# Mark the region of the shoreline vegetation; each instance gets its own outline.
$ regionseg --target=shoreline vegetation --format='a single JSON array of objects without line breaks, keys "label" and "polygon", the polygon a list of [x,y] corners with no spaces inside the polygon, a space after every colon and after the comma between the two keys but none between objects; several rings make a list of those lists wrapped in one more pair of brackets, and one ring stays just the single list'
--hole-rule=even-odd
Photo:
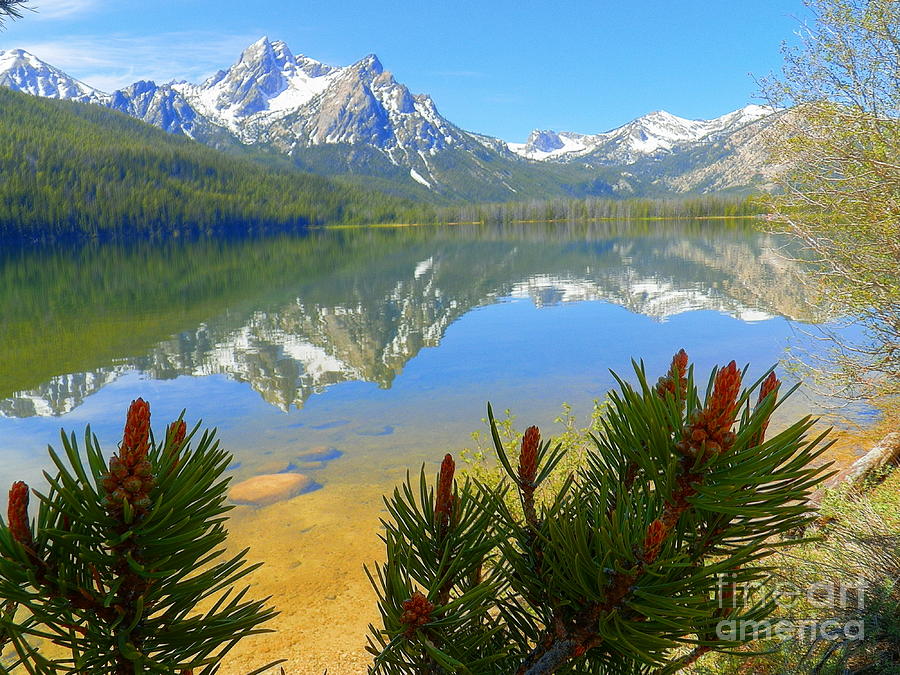
[{"label": "shoreline vegetation", "polygon": [[[580,224],[614,222],[762,221],[769,215],[754,206],[744,208],[746,204],[754,205],[755,201],[749,198],[736,199],[717,197],[704,200],[708,213],[682,209],[683,203],[690,203],[692,199],[628,200],[578,199],[562,202],[564,208],[602,204],[624,215],[513,218],[509,215],[522,209],[519,203],[502,204],[494,215],[474,220],[456,220],[451,217],[442,218],[426,205],[421,205],[420,211],[428,216],[419,219],[351,222],[313,222],[275,223],[241,222],[215,226],[187,225],[168,230],[137,230],[128,228],[80,230],[60,230],[53,226],[45,229],[38,227],[31,231],[3,231],[0,224],[0,238],[4,243],[43,244],[51,245],[62,242],[124,242],[135,239],[165,240],[273,236],[323,229],[380,229],[432,227],[550,224]],[[642,211],[651,205],[659,215],[632,215],[630,207],[638,205]],[[736,214],[721,213],[736,205],[741,207]],[[540,202],[534,208],[542,208],[549,202]]]},{"label": "shoreline vegetation", "polygon": [[[623,218],[613,217],[558,218],[548,220],[538,219],[504,220],[501,224],[518,225],[541,224],[583,223],[622,222],[669,222],[673,220],[686,221],[714,221],[757,220],[764,219],[767,214],[756,215],[710,215],[688,216],[675,218],[666,216],[654,216]],[[425,227],[446,226],[483,226],[497,223],[481,220],[477,221],[451,221],[396,223],[313,225],[308,229],[347,229]]]}]

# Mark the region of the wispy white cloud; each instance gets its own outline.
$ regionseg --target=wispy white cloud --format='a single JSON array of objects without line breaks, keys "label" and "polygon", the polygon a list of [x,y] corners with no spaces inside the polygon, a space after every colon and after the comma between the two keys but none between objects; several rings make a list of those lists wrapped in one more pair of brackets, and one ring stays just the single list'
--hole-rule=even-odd
[{"label": "wispy white cloud", "polygon": [[34,10],[34,18],[39,20],[44,19],[50,20],[55,19],[67,18],[92,11],[99,3],[98,0],[36,0],[27,6]]},{"label": "wispy white cloud", "polygon": [[225,34],[208,31],[183,31],[144,36],[124,35],[88,35],[74,36],[63,39],[26,43],[18,46],[99,90],[109,91],[125,86],[141,79],[148,79],[160,82],[179,80],[199,81],[220,68],[226,68],[236,60],[241,50],[259,38],[257,34]]}]

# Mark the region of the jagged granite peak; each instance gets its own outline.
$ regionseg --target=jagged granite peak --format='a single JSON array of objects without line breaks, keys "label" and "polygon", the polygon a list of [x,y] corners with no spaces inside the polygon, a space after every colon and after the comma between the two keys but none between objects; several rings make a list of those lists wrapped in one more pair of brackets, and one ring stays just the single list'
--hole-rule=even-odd
[{"label": "jagged granite peak", "polygon": [[554,131],[550,130],[534,130],[530,135],[526,143],[537,150],[548,153],[563,148],[565,144],[558,134]]},{"label": "jagged granite peak", "polygon": [[228,130],[247,143],[257,142],[261,134],[272,120],[295,111],[328,87],[340,69],[327,65],[305,56],[295,56],[284,42],[263,37],[245,49],[235,63],[228,69],[219,71],[200,85],[181,83],[173,85],[190,103],[197,112],[212,122]]},{"label": "jagged granite peak", "polygon": [[263,109],[267,100],[281,93],[287,87],[285,70],[292,61],[292,55],[283,48],[277,53],[266,36],[243,51],[238,62],[232,67],[222,82],[226,82],[230,85],[220,90],[216,101],[218,105],[235,107],[235,115],[251,114]]},{"label": "jagged granite peak", "polygon": [[406,86],[398,82],[390,71],[386,70],[375,55],[370,55],[334,73],[328,87],[293,113],[274,120],[259,138],[288,153],[294,153],[303,148],[331,144],[341,144],[352,146],[369,145],[382,152],[392,164],[407,167],[412,179],[428,187],[435,182],[428,159],[447,147],[470,148],[477,146],[467,134],[441,116],[431,98],[423,94],[412,94]]},{"label": "jagged granite peak", "polygon": [[197,114],[183,96],[169,85],[159,86],[152,81],[142,80],[115,92],[111,95],[108,106],[159,127],[171,133],[179,133],[193,137]]},{"label": "jagged granite peak", "polygon": [[392,95],[396,85],[390,73],[385,73],[376,58],[366,58],[342,70],[337,76],[333,84],[318,97],[300,114],[296,115],[290,129],[295,141],[308,144],[367,142],[382,148],[391,139],[392,131],[388,112],[381,98],[375,92],[396,99]]},{"label": "jagged granite peak", "polygon": [[68,75],[59,69],[45,62],[23,49],[13,49],[11,50],[0,50],[0,85],[18,91],[41,97],[71,100],[88,103],[104,103],[107,95]]},{"label": "jagged granite peak", "polygon": [[542,152],[552,152],[565,146],[565,144],[556,132],[551,130],[535,129],[528,138],[526,142]]},{"label": "jagged granite peak", "polygon": [[529,136],[525,143],[507,143],[506,147],[515,154],[527,159],[538,160],[553,159],[575,155],[587,147],[585,139],[590,137],[572,132],[559,132],[536,129]]},{"label": "jagged granite peak", "polygon": [[287,90],[289,78],[295,68],[293,56],[282,42],[276,49],[267,37],[263,37],[242,52],[237,62],[226,71],[220,71],[201,86],[181,85],[182,93],[195,99],[195,104],[205,112],[234,120],[266,109],[268,101]]},{"label": "jagged granite peak", "polygon": [[362,72],[369,72],[374,75],[378,75],[384,72],[384,68],[379,58],[373,53],[372,53],[359,60],[350,66],[348,68]]}]

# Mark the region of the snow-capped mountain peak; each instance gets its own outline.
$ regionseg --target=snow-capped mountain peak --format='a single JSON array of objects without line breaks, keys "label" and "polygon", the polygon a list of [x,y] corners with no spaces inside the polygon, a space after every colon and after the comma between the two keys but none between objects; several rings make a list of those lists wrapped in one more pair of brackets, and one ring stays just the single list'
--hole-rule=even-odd
[{"label": "snow-capped mountain peak", "polygon": [[40,97],[74,100],[84,102],[100,102],[106,98],[106,94],[87,85],[22,49],[0,50],[0,85]]},{"label": "snow-capped mountain peak", "polygon": [[229,69],[220,71],[200,85],[180,83],[173,86],[198,113],[247,141],[254,141],[261,122],[296,110],[327,88],[340,69],[324,64],[305,56],[295,56],[283,41],[271,41],[265,35],[242,51],[239,58]]},{"label": "snow-capped mountain peak", "polygon": [[377,55],[373,53],[366,56],[350,66],[353,69],[362,72],[370,72],[375,75],[378,75],[384,72],[384,67]]}]

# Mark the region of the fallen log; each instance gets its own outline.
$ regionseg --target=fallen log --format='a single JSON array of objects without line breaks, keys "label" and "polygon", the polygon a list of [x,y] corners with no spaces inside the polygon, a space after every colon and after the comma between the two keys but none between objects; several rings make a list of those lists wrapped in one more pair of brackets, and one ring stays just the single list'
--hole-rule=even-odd
[{"label": "fallen log", "polygon": [[813,507],[818,508],[826,490],[848,485],[852,487],[857,487],[863,484],[866,480],[892,464],[900,464],[900,432],[890,432],[868,452],[851,465],[828,480],[825,485],[812,495],[808,503]]}]

